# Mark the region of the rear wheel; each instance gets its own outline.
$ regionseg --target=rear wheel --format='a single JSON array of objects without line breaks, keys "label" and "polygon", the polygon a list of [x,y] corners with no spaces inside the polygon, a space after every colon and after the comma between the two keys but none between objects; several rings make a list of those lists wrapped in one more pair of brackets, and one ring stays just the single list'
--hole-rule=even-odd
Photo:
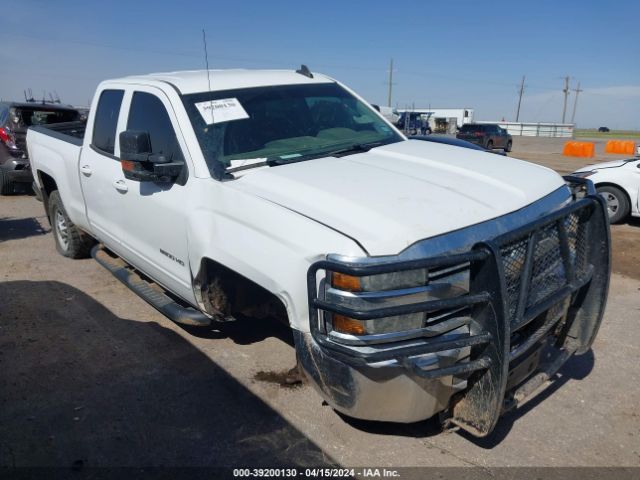
[{"label": "rear wheel", "polygon": [[629,202],[625,193],[619,188],[612,186],[602,186],[597,188],[598,193],[605,199],[610,223],[617,223],[626,218],[630,210]]},{"label": "rear wheel", "polygon": [[506,145],[504,151],[507,152],[511,152],[512,146],[512,142],[513,141],[509,140]]},{"label": "rear wheel", "polygon": [[71,222],[65,210],[58,191],[53,191],[49,197],[49,217],[52,228],[57,251],[63,256],[76,259],[89,257],[91,249],[95,242],[92,237],[83,232]]},{"label": "rear wheel", "polygon": [[486,149],[488,150],[492,150],[494,145],[492,140],[490,140],[487,142]]},{"label": "rear wheel", "polygon": [[14,191],[14,182],[10,179],[8,174],[4,170],[0,169],[0,195],[11,195]]}]

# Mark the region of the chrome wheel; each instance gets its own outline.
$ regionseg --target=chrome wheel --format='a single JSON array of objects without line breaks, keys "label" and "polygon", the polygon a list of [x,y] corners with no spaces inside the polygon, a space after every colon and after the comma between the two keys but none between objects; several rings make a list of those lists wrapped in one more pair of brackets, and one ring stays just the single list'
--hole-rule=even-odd
[{"label": "chrome wheel", "polygon": [[69,247],[69,227],[67,221],[65,217],[60,210],[56,210],[55,215],[55,230],[58,241],[61,248],[65,251],[67,251]]}]

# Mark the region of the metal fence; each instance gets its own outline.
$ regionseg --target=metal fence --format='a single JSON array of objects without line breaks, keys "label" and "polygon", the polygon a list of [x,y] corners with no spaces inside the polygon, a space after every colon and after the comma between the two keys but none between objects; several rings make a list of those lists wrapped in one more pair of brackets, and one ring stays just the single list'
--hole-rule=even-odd
[{"label": "metal fence", "polygon": [[474,123],[491,124],[496,124],[507,130],[509,134],[516,136],[530,136],[573,138],[575,124],[549,123],[505,122],[497,121],[499,122],[476,122]]}]

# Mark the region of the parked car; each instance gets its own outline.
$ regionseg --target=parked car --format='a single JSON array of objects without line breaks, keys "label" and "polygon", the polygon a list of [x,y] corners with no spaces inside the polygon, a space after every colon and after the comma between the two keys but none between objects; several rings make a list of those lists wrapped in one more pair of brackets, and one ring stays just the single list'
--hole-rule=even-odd
[{"label": "parked car", "polygon": [[33,180],[26,149],[26,134],[29,126],[74,121],[80,117],[78,111],[72,108],[54,104],[3,102],[0,105],[0,195],[7,195],[13,193],[16,182],[31,184]]},{"label": "parked car", "polygon": [[598,130],[598,132],[604,132],[602,133],[610,132],[610,129],[607,127],[599,127]]},{"label": "parked car", "polygon": [[499,148],[506,152],[510,152],[512,148],[512,136],[506,130],[495,124],[479,124],[469,123],[461,126],[456,136],[458,138],[473,143],[477,144],[488,150]]},{"label": "parked car", "polygon": [[640,217],[640,156],[633,158],[589,165],[576,171],[572,175],[591,180],[595,185],[598,193],[606,199],[608,215],[611,223],[619,223],[629,216]]},{"label": "parked car", "polygon": [[487,150],[476,144],[463,140],[449,136],[443,135],[431,135],[418,135],[408,136],[409,139],[425,141],[449,145],[464,148],[499,154],[506,155],[505,151]]},{"label": "parked car", "polygon": [[609,236],[605,202],[587,179],[564,180],[555,171],[514,159],[407,139],[359,96],[335,80],[302,67],[299,71],[211,71],[209,88],[207,72],[177,72],[108,80],[98,85],[85,132],[68,125],[31,127],[26,138],[37,187],[41,191],[57,250],[68,258],[93,257],[147,302],[176,322],[204,327],[244,315],[278,318],[290,325],[300,367],[322,397],[335,409],[351,417],[379,421],[416,422],[440,413],[443,423],[484,437],[492,431],[501,413],[515,406],[553,376],[567,358],[588,351],[601,323],[609,282]]}]

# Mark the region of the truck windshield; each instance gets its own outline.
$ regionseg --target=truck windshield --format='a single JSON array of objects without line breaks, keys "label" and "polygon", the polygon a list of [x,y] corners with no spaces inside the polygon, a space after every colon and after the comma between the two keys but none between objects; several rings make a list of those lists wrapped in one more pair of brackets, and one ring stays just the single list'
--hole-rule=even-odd
[{"label": "truck windshield", "polygon": [[183,95],[183,101],[212,175],[216,178],[222,178],[225,173],[238,167],[265,162],[274,165],[331,155],[355,153],[364,151],[375,146],[402,141],[401,137],[366,104],[335,83],[324,83],[309,85],[290,85],[250,88]]}]

